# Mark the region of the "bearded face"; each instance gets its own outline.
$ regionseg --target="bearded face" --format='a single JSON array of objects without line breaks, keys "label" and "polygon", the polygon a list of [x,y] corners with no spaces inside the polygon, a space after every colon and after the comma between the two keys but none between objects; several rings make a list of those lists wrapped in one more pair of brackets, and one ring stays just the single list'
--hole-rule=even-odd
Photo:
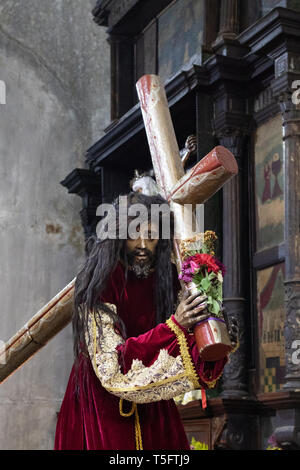
[{"label": "bearded face", "polygon": [[139,279],[147,278],[155,268],[155,255],[158,239],[156,227],[146,223],[140,226],[139,231],[139,238],[135,239],[127,239],[125,244],[126,248],[126,254],[129,267]]}]

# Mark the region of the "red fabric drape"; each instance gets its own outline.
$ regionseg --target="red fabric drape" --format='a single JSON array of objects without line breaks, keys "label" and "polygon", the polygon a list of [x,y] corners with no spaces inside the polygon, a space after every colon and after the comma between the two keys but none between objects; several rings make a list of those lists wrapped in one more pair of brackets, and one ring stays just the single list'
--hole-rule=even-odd
[{"label": "red fabric drape", "polygon": [[[119,398],[105,390],[96,376],[89,358],[81,354],[77,374],[77,383],[75,366],[73,366],[65,395],[58,418],[54,449],[76,450],[80,449],[95,450],[135,450],[135,432],[134,415],[127,417],[121,416],[119,410]],[[125,323],[128,340],[118,347],[119,361],[124,374],[129,370],[133,359],[139,358],[146,367],[152,364],[162,347],[175,357],[180,353],[176,337],[165,323],[155,326],[155,306],[154,302],[155,272],[147,279],[138,279],[130,272],[124,291],[124,271],[122,266],[118,264],[102,297],[103,301],[115,304],[119,315]],[[138,411],[144,450],[157,450],[190,449],[177,407],[173,400],[162,400],[154,403],[138,404]],[[200,360],[193,335],[185,333],[191,355],[199,375],[200,382],[204,385],[203,378],[217,377],[223,368],[227,358],[216,363],[205,363]],[[130,411],[131,403],[125,401],[123,411]],[[175,290],[180,287],[177,283]]]}]

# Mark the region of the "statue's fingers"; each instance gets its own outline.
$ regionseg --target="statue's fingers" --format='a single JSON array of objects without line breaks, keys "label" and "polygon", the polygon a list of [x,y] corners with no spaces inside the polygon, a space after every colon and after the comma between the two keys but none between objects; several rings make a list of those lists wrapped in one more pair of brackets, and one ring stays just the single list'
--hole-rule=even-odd
[{"label": "statue's fingers", "polygon": [[186,300],[190,295],[190,291],[189,293],[188,289],[184,289],[183,291],[181,300]]},{"label": "statue's fingers", "polygon": [[207,306],[206,302],[202,304],[201,304],[194,308],[190,311],[189,318],[193,320],[193,321],[201,316],[206,318],[206,317],[210,316],[208,311],[207,310]]},{"label": "statue's fingers", "polygon": [[190,306],[192,306],[192,302],[196,299],[198,298],[203,300],[202,301],[206,298],[207,298],[207,296],[202,294],[203,293],[198,292],[194,294],[191,294],[186,300],[186,304]]},{"label": "statue's fingers", "polygon": [[206,302],[208,297],[206,295],[202,295],[197,297],[188,305],[192,308],[194,308],[200,304],[205,303],[203,302],[208,303]]},{"label": "statue's fingers", "polygon": [[198,323],[208,319],[211,316],[207,313],[203,314],[199,315],[199,313],[197,316],[193,317],[193,325],[197,324]]}]

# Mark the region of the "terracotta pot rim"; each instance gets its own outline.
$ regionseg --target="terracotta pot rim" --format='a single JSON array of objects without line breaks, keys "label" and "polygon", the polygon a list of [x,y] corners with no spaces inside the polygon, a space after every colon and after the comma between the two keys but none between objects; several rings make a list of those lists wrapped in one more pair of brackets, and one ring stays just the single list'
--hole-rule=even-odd
[{"label": "terracotta pot rim", "polygon": [[210,320],[214,320],[219,321],[223,323],[226,323],[225,320],[222,319],[218,317],[211,316],[207,318],[196,323],[195,326],[199,325]]}]

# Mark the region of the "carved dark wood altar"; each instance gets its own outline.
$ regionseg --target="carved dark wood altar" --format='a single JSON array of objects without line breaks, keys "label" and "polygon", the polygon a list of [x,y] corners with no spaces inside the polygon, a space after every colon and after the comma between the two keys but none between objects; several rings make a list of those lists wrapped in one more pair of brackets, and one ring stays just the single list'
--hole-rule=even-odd
[{"label": "carved dark wood altar", "polygon": [[[198,400],[179,407],[189,437],[198,432],[211,449],[266,449],[268,435],[272,435],[281,447],[287,449],[300,448],[300,365],[293,360],[295,340],[300,340],[300,166],[300,105],[294,103],[293,83],[300,78],[300,2],[287,0],[273,3],[276,8],[272,9],[269,1],[199,0],[203,24],[202,45],[195,50],[191,61],[179,67],[166,81],[166,90],[179,148],[183,148],[187,135],[196,134],[198,142],[197,161],[217,144],[225,145],[235,155],[239,166],[239,175],[226,184],[223,189],[205,205],[205,228],[215,230],[220,236],[219,254],[228,268],[224,281],[224,303],[229,315],[237,320],[240,327],[240,346],[225,369],[218,397],[208,399],[208,407],[204,412]],[[135,169],[146,170],[151,169],[151,160],[141,114],[134,88],[135,80],[144,73],[158,73],[165,57],[158,48],[166,45],[160,37],[160,23],[171,8],[177,8],[176,1],[99,0],[92,11],[96,23],[106,28],[111,49],[111,124],[105,131],[105,135],[86,151],[86,169],[76,169],[61,182],[69,191],[82,197],[83,205],[81,214],[85,235],[89,236],[95,230],[97,205],[129,190],[128,183]],[[272,322],[271,300],[281,278],[282,306],[277,316],[284,315],[284,321],[268,328]],[[269,146],[272,154],[272,134],[279,140],[269,164],[265,164],[264,145]],[[278,237],[265,222],[277,211],[284,214],[277,221]],[[272,344],[283,345],[277,356],[271,349]],[[265,184],[263,194],[258,197],[261,181]],[[265,133],[271,137],[263,144]],[[192,41],[189,36],[186,40],[189,46]],[[281,171],[285,176],[282,182]]]}]

